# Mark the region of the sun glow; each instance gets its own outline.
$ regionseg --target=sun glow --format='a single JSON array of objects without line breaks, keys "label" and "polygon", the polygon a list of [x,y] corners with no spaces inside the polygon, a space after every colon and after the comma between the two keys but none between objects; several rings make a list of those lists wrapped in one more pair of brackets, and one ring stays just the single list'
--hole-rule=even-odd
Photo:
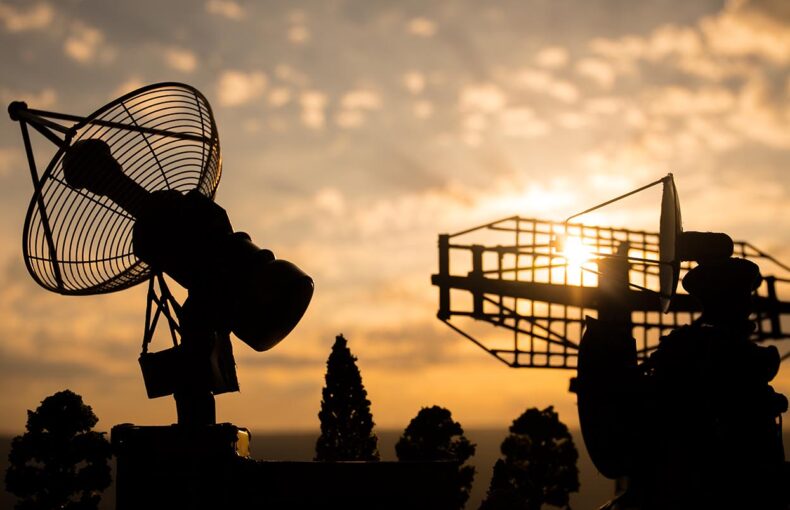
[{"label": "sun glow", "polygon": [[581,238],[573,236],[568,236],[559,240],[558,247],[559,254],[566,259],[567,265],[567,269],[576,271],[581,270],[584,265],[594,258],[593,248],[583,242]]}]

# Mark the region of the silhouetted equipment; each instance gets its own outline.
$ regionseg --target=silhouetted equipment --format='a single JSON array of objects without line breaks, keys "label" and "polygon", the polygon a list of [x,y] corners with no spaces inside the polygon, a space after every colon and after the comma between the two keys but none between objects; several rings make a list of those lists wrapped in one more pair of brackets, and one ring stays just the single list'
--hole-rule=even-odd
[{"label": "silhouetted equipment", "polygon": [[[35,190],[25,219],[23,251],[27,268],[34,280],[48,290],[70,296],[114,292],[150,280],[141,365],[149,397],[175,394],[181,423],[214,423],[213,394],[239,390],[229,335],[230,331],[258,352],[270,349],[291,332],[306,310],[313,293],[313,280],[289,261],[276,260],[271,251],[257,247],[246,233],[234,231],[224,209],[212,201],[221,176],[220,143],[210,104],[195,88],[180,83],[161,83],[140,88],[113,101],[86,117],[32,109],[22,102],[10,103],[10,118],[19,122]],[[28,128],[32,126],[59,148],[39,177]],[[167,321],[175,347],[155,353],[147,352],[160,317]],[[182,307],[173,297],[162,274],[166,274],[190,292]]]},{"label": "silhouetted equipment", "polygon": [[[438,319],[510,367],[575,368],[585,316],[618,321],[637,340],[637,358],[642,361],[655,349],[661,336],[699,316],[701,309],[697,301],[684,292],[676,292],[678,279],[700,260],[733,255],[760,263],[764,274],[777,270],[781,276],[765,276],[754,301],[753,318],[758,324],[751,338],[758,342],[790,338],[790,302],[779,299],[781,287],[790,283],[790,268],[748,242],[734,242],[726,234],[682,231],[679,199],[671,173],[658,181],[570,217],[563,223],[513,216],[453,234],[439,234],[439,271],[431,277],[439,292]],[[658,184],[663,185],[659,233],[568,222],[576,217]]]},{"label": "silhouetted equipment", "polygon": [[[439,288],[439,319],[510,367],[578,368],[570,387],[578,396],[579,421],[588,452],[599,471],[610,478],[632,476],[638,501],[664,501],[655,508],[703,508],[729,494],[728,489],[745,482],[746,490],[738,490],[738,509],[777,502],[783,463],[780,414],[787,410],[787,400],[769,386],[782,358],[775,346],[762,347],[754,343],[790,338],[790,303],[780,299],[779,285],[790,283],[790,268],[746,242],[735,242],[725,233],[683,232],[677,191],[671,175],[573,216],[563,223],[512,217],[454,234],[439,236],[439,271],[431,279]],[[659,233],[569,223],[574,218],[661,183],[663,187]],[[780,271],[783,276],[759,276],[755,262],[761,262],[763,272]],[[684,274],[684,289],[693,295],[677,292],[678,279]],[[632,508],[623,501],[616,508]]]}]

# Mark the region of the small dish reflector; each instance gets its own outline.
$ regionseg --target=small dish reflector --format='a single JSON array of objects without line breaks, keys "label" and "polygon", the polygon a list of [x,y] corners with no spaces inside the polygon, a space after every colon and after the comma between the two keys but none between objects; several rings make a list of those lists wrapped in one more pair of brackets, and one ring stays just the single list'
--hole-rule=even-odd
[{"label": "small dish reflector", "polygon": [[680,261],[678,255],[678,242],[682,233],[682,227],[681,214],[678,196],[673,177],[670,172],[663,180],[663,189],[660,219],[659,244],[659,277],[661,309],[665,314],[668,310],[672,298],[675,294],[679,277]]}]

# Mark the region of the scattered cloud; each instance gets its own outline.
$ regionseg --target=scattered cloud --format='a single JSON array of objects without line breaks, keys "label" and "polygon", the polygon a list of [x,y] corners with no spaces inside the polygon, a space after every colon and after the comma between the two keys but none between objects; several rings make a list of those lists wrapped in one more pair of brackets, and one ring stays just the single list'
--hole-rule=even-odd
[{"label": "scattered cloud", "polygon": [[417,17],[410,20],[407,25],[407,31],[413,35],[426,38],[429,38],[436,34],[437,28],[436,23],[425,17]]},{"label": "scattered cloud", "polygon": [[246,72],[235,70],[227,70],[222,73],[219,79],[217,87],[219,103],[224,106],[239,106],[250,102],[262,96],[268,83],[267,76],[261,71]]},{"label": "scattered cloud", "polygon": [[590,126],[593,120],[589,116],[576,112],[562,112],[557,117],[557,123],[562,127],[569,129],[581,129]]},{"label": "scattered cloud", "polygon": [[426,81],[424,74],[418,71],[409,71],[403,75],[403,83],[407,90],[411,93],[416,95],[422,93],[425,88]]},{"label": "scattered cloud", "polygon": [[245,9],[235,1],[231,0],[208,0],[205,5],[205,8],[208,13],[236,21],[241,20],[245,14]]},{"label": "scattered cloud", "polygon": [[598,115],[613,115],[621,111],[624,106],[624,100],[614,96],[597,96],[584,101],[583,107],[586,112]]},{"label": "scattered cloud", "polygon": [[533,91],[544,94],[566,103],[572,103],[577,101],[580,95],[579,91],[575,85],[568,81],[554,78],[549,71],[526,68],[517,72],[514,78],[514,82],[518,85]]},{"label": "scattered cloud", "polygon": [[482,84],[469,85],[461,89],[459,101],[460,108],[462,112],[471,112],[492,113],[500,111],[506,103],[506,96],[504,92],[498,85],[491,83],[480,83]]},{"label": "scattered cloud", "polygon": [[381,96],[373,90],[361,88],[349,91],[343,95],[340,102],[341,110],[336,114],[335,119],[337,125],[343,128],[355,128],[361,126],[366,121],[366,113],[371,111],[380,109],[382,105]]},{"label": "scattered cloud", "polygon": [[63,47],[64,53],[69,57],[81,64],[85,65],[97,62],[106,63],[113,61],[116,55],[116,49],[106,42],[104,32],[94,27],[85,24],[81,22],[74,22],[71,27],[69,33],[64,42]]},{"label": "scattered cloud", "polygon": [[535,61],[538,66],[551,69],[556,69],[564,67],[569,63],[569,53],[567,49],[559,46],[552,46],[541,49],[535,56]]},{"label": "scattered cloud", "polygon": [[547,134],[549,130],[548,124],[544,121],[537,117],[534,111],[526,107],[505,109],[500,116],[500,121],[502,132],[505,136],[516,138],[532,138],[541,136]]},{"label": "scattered cloud", "polygon": [[15,147],[0,147],[0,178],[5,178],[13,172],[18,171],[23,164],[22,158],[20,153],[20,149]]},{"label": "scattered cloud", "polygon": [[595,58],[585,58],[576,63],[575,69],[579,74],[588,78],[594,81],[601,87],[605,89],[610,89],[614,83],[616,76],[614,68],[604,60]]},{"label": "scattered cloud", "polygon": [[[728,126],[748,139],[761,144],[778,149],[790,149],[790,107],[785,106],[784,110],[776,103],[771,100],[767,85],[763,79],[755,77],[744,85],[737,98],[736,106],[728,117]],[[783,97],[784,105],[788,104],[787,97]]]},{"label": "scattered cloud", "polygon": [[300,97],[300,103],[302,108],[301,119],[304,125],[310,129],[319,130],[324,128],[326,121],[325,109],[327,104],[327,98],[325,94],[316,90],[310,90],[302,93]]},{"label": "scattered cloud", "polygon": [[694,90],[678,86],[670,86],[650,93],[647,100],[651,111],[656,114],[674,116],[684,116],[692,114],[720,114],[731,110],[735,103],[735,95],[727,89],[722,87],[706,87]]},{"label": "scattered cloud", "polygon": [[291,101],[292,95],[290,90],[286,87],[275,87],[270,90],[267,97],[268,103],[273,107],[278,108],[283,106],[287,104]]},{"label": "scattered cloud", "polygon": [[26,10],[19,9],[11,4],[0,3],[0,21],[8,32],[23,32],[48,28],[52,23],[55,17],[55,12],[52,6],[47,3],[38,3],[31,6],[27,6]]},{"label": "scattered cloud", "polygon": [[16,89],[0,89],[0,97],[5,105],[13,101],[21,101],[27,103],[30,108],[41,109],[48,109],[57,103],[58,96],[54,88],[46,87],[37,92],[26,90],[24,91]]},{"label": "scattered cloud", "polygon": [[363,112],[356,110],[342,110],[335,115],[335,122],[339,127],[347,129],[360,127],[364,124],[365,118]]},{"label": "scattered cloud", "polygon": [[323,188],[316,193],[313,198],[316,208],[320,211],[336,216],[343,214],[346,208],[345,200],[343,194],[336,188],[329,187],[327,188]]},{"label": "scattered cloud", "polygon": [[422,100],[415,103],[413,110],[416,117],[422,119],[427,119],[431,117],[434,112],[434,106],[432,102],[426,100]]},{"label": "scattered cloud", "polygon": [[721,13],[704,19],[701,23],[701,30],[711,51],[722,56],[731,57],[757,56],[777,65],[786,64],[790,59],[790,24],[786,15],[784,19],[767,12],[760,5],[770,3],[738,0],[730,0]]},{"label": "scattered cloud", "polygon": [[306,87],[309,81],[306,74],[287,64],[278,64],[275,68],[274,74],[276,78],[282,81],[302,88]]},{"label": "scattered cloud", "polygon": [[378,93],[369,89],[356,89],[346,93],[342,98],[341,103],[342,107],[346,109],[375,110],[381,108],[381,99]]},{"label": "scattered cloud", "polygon": [[302,45],[306,43],[310,40],[311,35],[309,29],[304,25],[293,25],[288,30],[288,40],[292,43],[296,45]]},{"label": "scattered cloud", "polygon": [[197,58],[194,53],[185,49],[172,47],[166,49],[163,54],[165,61],[170,68],[174,70],[186,73],[192,73],[197,67]]},{"label": "scattered cloud", "polygon": [[111,98],[115,98],[140,88],[147,84],[141,78],[134,76],[123,82],[115,88],[111,94]]}]

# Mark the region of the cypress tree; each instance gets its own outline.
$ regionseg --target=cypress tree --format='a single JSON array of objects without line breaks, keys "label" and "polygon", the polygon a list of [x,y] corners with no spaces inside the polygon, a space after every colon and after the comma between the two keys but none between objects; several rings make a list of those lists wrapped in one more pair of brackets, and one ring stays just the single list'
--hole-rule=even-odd
[{"label": "cypress tree", "polygon": [[501,451],[505,458],[497,461],[489,490],[480,510],[493,510],[516,509],[539,510],[546,504],[570,510],[569,494],[579,490],[578,470],[576,465],[578,454],[567,426],[560,421],[557,413],[550,406],[545,409],[530,408],[514,421],[510,428],[510,434],[501,444]]},{"label": "cypress tree", "polygon": [[108,461],[111,455],[110,446],[103,433],[92,431],[98,420],[90,407],[84,404],[81,397],[68,389],[45,398],[35,411],[28,411],[27,432],[13,439],[5,481],[7,490],[20,498],[16,506],[17,510],[50,510],[56,508],[66,510],[95,510],[100,500],[100,492],[110,485],[111,479]]},{"label": "cypress tree", "polygon": [[476,446],[465,437],[460,423],[453,421],[450,410],[437,406],[421,408],[417,415],[409,424],[396,445],[396,453],[399,461],[454,461],[458,463],[458,469],[456,481],[458,487],[455,500],[448,503],[447,508],[461,509],[468,500],[475,472],[474,466],[463,465],[475,452]]},{"label": "cypress tree", "polygon": [[374,424],[366,391],[363,385],[360,372],[356,364],[357,358],[352,355],[345,339],[341,333],[336,338],[327,362],[326,385],[323,389],[320,414],[321,434],[317,441],[315,461],[338,461],[349,460],[376,461],[380,459],[377,444],[377,437],[373,432]]}]

